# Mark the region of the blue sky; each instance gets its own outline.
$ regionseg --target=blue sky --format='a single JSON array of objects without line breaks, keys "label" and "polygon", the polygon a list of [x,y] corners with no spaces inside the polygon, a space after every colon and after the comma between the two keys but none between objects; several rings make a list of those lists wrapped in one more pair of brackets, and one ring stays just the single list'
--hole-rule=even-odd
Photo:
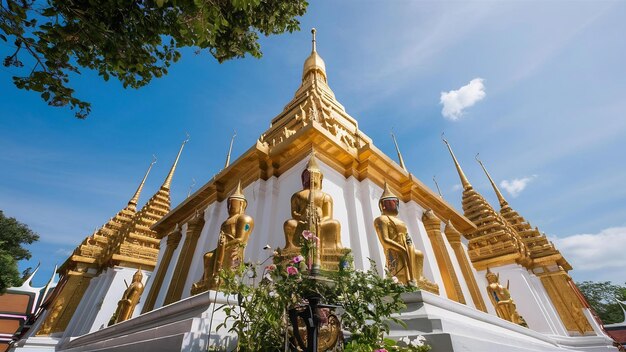
[{"label": "blue sky", "polygon": [[[47,107],[35,93],[15,90],[10,81],[13,69],[0,68],[0,209],[30,226],[42,236],[39,242],[31,246],[33,260],[20,263],[21,268],[41,262],[44,268],[35,283],[47,280],[55,263],[60,264],[80,241],[128,203],[154,153],[159,157],[139,202],[145,201],[161,184],[187,130],[191,134],[172,185],[172,206],[185,199],[194,178],[197,188],[221,170],[232,131],[237,129],[234,157],[249,148],[293,95],[301,79],[302,65],[310,50],[310,27],[318,29],[318,50],[326,63],[329,83],[341,103],[382,151],[394,156],[390,127],[395,131],[408,169],[432,188],[435,174],[446,199],[460,209],[459,180],[439,135],[444,131],[472,184],[494,205],[498,204],[474,156],[478,152],[496,181],[517,185],[512,194],[502,189],[510,204],[555,242],[575,268],[571,273],[575,280],[609,280],[624,283],[626,236],[626,157],[626,42],[625,1],[535,1],[421,2],[313,1],[302,21],[302,32],[261,39],[263,59],[250,58],[219,64],[207,53],[197,55],[187,49],[168,75],[139,90],[123,89],[118,82],[104,82],[88,71],[73,81],[79,96],[93,103],[93,112],[87,120],[77,120],[69,110]],[[481,83],[478,91],[467,88],[457,93],[457,107],[474,103],[457,112],[455,120],[442,116],[441,92],[457,91],[477,78]],[[0,54],[5,55],[10,48],[0,45]]]}]

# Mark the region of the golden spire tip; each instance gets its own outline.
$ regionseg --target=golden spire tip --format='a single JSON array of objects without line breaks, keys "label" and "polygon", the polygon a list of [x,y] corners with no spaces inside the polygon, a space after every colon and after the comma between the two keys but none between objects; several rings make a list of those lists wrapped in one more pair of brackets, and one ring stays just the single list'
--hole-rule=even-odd
[{"label": "golden spire tip", "polygon": [[446,145],[452,157],[458,172],[462,185],[464,189],[467,189],[471,187],[471,185],[468,180],[460,166],[455,156],[449,143],[445,138],[445,135],[442,131],[441,137],[443,141]]},{"label": "golden spire tip", "polygon": [[186,139],[183,141],[176,158],[162,186],[164,188],[169,190],[174,173],[176,169],[177,165],[178,162],[184,147],[186,144],[190,139],[190,137],[188,133],[186,133]]},{"label": "golden spire tip", "polygon": [[395,136],[392,130],[390,133],[394,143],[398,157],[399,163],[403,170],[408,171],[406,167],[401,153]]},{"label": "golden spire tip", "polygon": [[314,28],[311,29],[312,37],[312,52],[316,52],[316,29]]},{"label": "golden spire tip", "polygon": [[157,161],[157,157],[153,154],[153,159],[148,168],[139,186],[134,195],[131,199],[128,204],[132,206],[136,206],[140,196],[140,194],[145,184],[145,182],[150,172],[152,167]]},{"label": "golden spire tip", "polygon": [[502,207],[506,206],[508,204],[507,202],[498,188],[496,184],[488,172],[486,168],[482,162],[479,158],[479,153],[477,153],[475,157],[476,161],[480,164],[483,170],[488,178],[497,197],[500,205]]}]

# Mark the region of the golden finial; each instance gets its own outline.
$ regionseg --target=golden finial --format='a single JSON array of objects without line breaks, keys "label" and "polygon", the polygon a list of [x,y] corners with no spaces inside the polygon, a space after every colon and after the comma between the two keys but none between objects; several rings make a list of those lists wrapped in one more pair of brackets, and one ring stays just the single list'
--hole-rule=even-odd
[{"label": "golden finial", "polygon": [[438,193],[441,199],[442,197],[443,199],[443,196],[441,192],[440,188],[436,179],[435,175],[433,175],[433,180],[437,189]]},{"label": "golden finial", "polygon": [[191,192],[193,188],[196,184],[196,182],[195,178],[192,178],[192,182],[189,188],[187,198],[190,197]]},{"label": "golden finial", "polygon": [[393,198],[397,198],[398,197],[394,195],[389,188],[389,187],[386,181],[385,180],[383,188],[383,192],[380,198],[381,201],[385,199]]},{"label": "golden finial", "polygon": [[141,192],[144,186],[146,180],[150,172],[152,167],[157,161],[157,159],[155,155],[153,155],[153,159],[148,168],[139,186],[134,195],[131,199],[128,204],[132,206],[136,206]]},{"label": "golden finial", "polygon": [[471,185],[466,177],[457,160],[453,152],[449,143],[444,137],[444,132],[443,134],[442,132],[441,137],[443,141],[446,145],[452,157],[456,167],[464,189],[472,188],[471,187]]},{"label": "golden finial", "polygon": [[500,191],[495,183],[486,169],[486,168],[482,162],[478,157],[479,157],[479,153],[477,153],[475,157],[477,161],[481,166],[489,180],[496,194],[501,207],[505,207],[508,203],[507,202]]},{"label": "golden finial", "polygon": [[304,64],[303,71],[302,79],[304,82],[309,72],[313,71],[321,75],[321,79],[325,82],[327,81],[325,69],[325,64],[322,58],[318,54],[316,50],[316,31],[314,27],[311,31],[312,35],[312,51],[308,58],[306,59]]},{"label": "golden finial", "polygon": [[312,37],[312,52],[316,52],[316,29],[314,28],[311,29]]},{"label": "golden finial", "polygon": [[399,149],[397,141],[393,132],[394,131],[390,132],[392,138],[395,145],[396,151],[397,153],[400,166],[406,171],[408,172],[408,171],[403,160],[403,158]]},{"label": "golden finial", "polygon": [[188,133],[186,133],[186,139],[183,141],[176,158],[162,186],[162,188],[168,189],[169,190],[174,173],[176,169],[176,167],[182,152],[185,145],[190,139]]},{"label": "golden finial", "polygon": [[231,139],[229,148],[225,164],[224,169],[228,167],[230,163],[231,156],[233,144],[234,140],[237,135],[236,130],[235,130],[233,135]]},{"label": "golden finial", "polygon": [[239,180],[237,186],[235,190],[229,197],[230,198],[235,198],[239,199],[246,200],[244,195],[242,191],[241,182],[241,180]]}]

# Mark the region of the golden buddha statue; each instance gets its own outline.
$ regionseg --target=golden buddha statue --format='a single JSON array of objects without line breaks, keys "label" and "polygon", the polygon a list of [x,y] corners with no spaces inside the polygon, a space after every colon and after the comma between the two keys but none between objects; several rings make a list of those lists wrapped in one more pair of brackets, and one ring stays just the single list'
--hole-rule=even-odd
[{"label": "golden buddha statue", "polygon": [[408,233],[406,224],[398,218],[399,200],[390,190],[385,181],[384,190],[379,201],[379,207],[382,214],[374,220],[374,226],[385,253],[387,265],[387,269],[390,275],[395,276],[401,283],[412,285],[416,285],[424,289],[438,294],[438,285],[427,280],[423,275],[423,267],[424,257],[423,253],[414,246]]},{"label": "golden buddha statue", "polygon": [[204,256],[204,272],[202,280],[193,284],[190,294],[194,295],[204,291],[217,289],[219,285],[219,271],[223,269],[229,269],[237,266],[243,261],[244,255],[244,250],[254,226],[254,222],[253,218],[243,213],[247,206],[247,202],[241,190],[241,182],[239,182],[234,193],[228,197],[227,204],[229,217],[222,223],[216,249],[206,253]]},{"label": "golden buddha statue", "polygon": [[108,326],[122,322],[131,318],[135,308],[139,301],[144,289],[144,284],[142,283],[143,275],[139,268],[133,276],[133,280],[124,292],[121,299],[118,302],[117,308],[110,320]]},{"label": "golden buddha statue", "polygon": [[292,251],[301,247],[302,234],[304,230],[308,230],[316,234],[319,239],[323,255],[325,251],[340,251],[342,247],[340,235],[341,227],[340,223],[336,220],[332,218],[333,212],[333,200],[330,195],[322,191],[323,174],[319,168],[314,154],[312,154],[306,168],[301,175],[303,190],[299,191],[292,195],[291,200],[291,210],[292,218],[288,220],[284,223],[284,230],[286,245],[283,251]]},{"label": "golden buddha statue", "polygon": [[511,297],[509,289],[509,284],[507,281],[507,288],[503,287],[499,282],[499,274],[497,275],[492,272],[487,268],[486,278],[488,282],[487,291],[498,316],[498,317],[523,326],[528,327],[523,317],[518,314],[515,303]]}]

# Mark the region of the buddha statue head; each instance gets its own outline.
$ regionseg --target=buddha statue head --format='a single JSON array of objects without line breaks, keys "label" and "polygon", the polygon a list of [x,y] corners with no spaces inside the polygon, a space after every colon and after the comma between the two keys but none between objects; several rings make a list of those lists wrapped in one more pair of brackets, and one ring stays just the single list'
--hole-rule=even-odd
[{"label": "buddha statue head", "polygon": [[141,269],[138,269],[133,276],[133,282],[141,282],[143,277],[143,275]]},{"label": "buddha statue head", "polygon": [[490,271],[488,267],[487,270],[487,271],[485,276],[489,284],[498,283],[499,283],[499,275],[496,274]]},{"label": "buddha statue head", "polygon": [[315,153],[312,153],[307,165],[306,169],[302,172],[301,177],[302,184],[304,189],[308,189],[321,190],[322,187],[323,175],[318,165],[315,157]]},{"label": "buddha statue head", "polygon": [[379,208],[384,215],[391,215],[395,216],[398,215],[399,204],[399,200],[390,190],[386,182],[385,182],[384,186],[384,190],[379,201]]},{"label": "buddha statue head", "polygon": [[236,190],[229,196],[227,201],[227,205],[229,216],[233,216],[239,214],[243,214],[247,206],[247,202],[241,188],[241,183],[239,180]]}]

